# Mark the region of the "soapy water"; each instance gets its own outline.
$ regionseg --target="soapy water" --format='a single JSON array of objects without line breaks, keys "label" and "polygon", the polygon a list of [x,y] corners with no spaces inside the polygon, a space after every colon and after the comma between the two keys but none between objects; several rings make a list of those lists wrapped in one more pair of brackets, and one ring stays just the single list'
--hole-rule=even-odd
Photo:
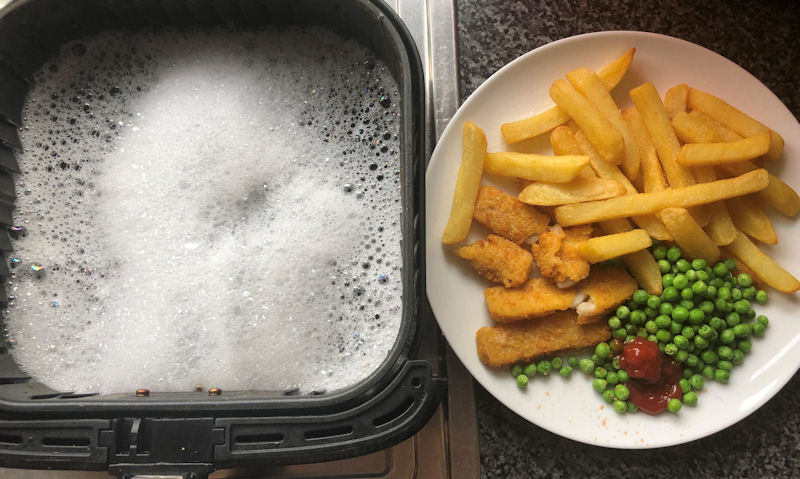
[{"label": "soapy water", "polygon": [[16,230],[6,317],[13,356],[25,371],[55,390],[80,392],[187,391],[196,389],[332,391],[360,382],[380,365],[395,342],[401,319],[401,252],[397,85],[384,65],[361,46],[321,29],[285,28],[243,32],[216,31],[131,33],[111,32],[67,45],[37,73],[24,110],[23,153],[18,155]]}]

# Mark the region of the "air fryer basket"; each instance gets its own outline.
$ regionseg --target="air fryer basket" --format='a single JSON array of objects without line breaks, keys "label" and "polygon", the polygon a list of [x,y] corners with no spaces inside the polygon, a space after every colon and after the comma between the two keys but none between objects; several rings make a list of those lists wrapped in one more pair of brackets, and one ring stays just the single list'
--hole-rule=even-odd
[{"label": "air fryer basket", "polygon": [[[105,470],[124,476],[142,472],[203,477],[214,469],[262,464],[292,464],[344,458],[382,449],[409,437],[427,422],[443,392],[445,379],[437,376],[430,362],[414,358],[424,322],[432,320],[424,311],[424,167],[425,163],[424,96],[422,68],[413,40],[396,14],[380,0],[16,0],[0,12],[0,223],[5,226],[0,233],[0,276],[8,276],[7,254],[12,247],[7,233],[15,198],[13,174],[19,170],[12,150],[22,148],[16,131],[22,124],[21,111],[32,74],[66,42],[116,28],[132,30],[225,24],[255,27],[266,25],[318,25],[360,42],[383,60],[399,83],[401,95],[401,186],[403,206],[403,318],[397,341],[381,367],[361,383],[341,391],[304,396],[278,391],[225,391],[215,396],[205,392],[96,395],[54,391],[26,376],[6,351],[0,351],[0,465],[8,467]],[[0,283],[0,301],[8,300]]]}]

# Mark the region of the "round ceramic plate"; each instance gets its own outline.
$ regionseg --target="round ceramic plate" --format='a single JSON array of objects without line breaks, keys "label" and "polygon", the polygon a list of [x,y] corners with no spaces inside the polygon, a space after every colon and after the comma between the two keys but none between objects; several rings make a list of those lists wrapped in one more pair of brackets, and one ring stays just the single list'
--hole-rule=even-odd
[{"label": "round ceramic plate", "polygon": [[[557,374],[533,379],[526,390],[519,389],[507,369],[489,369],[481,363],[476,353],[475,334],[480,327],[491,325],[482,293],[489,284],[439,241],[449,214],[461,153],[463,122],[470,120],[486,131],[489,152],[515,150],[552,154],[546,135],[517,146],[504,143],[499,128],[501,124],[538,113],[553,105],[547,92],[551,83],[571,70],[583,66],[598,70],[633,46],[637,49],[631,69],[612,93],[622,109],[632,104],[626,92],[645,81],[652,81],[661,95],[671,86],[682,83],[713,93],[781,133],[786,142],[782,160],[769,167],[796,190],[800,190],[800,125],[781,101],[753,76],[729,60],[702,47],[674,38],[641,32],[604,32],[577,36],[555,42],[525,54],[498,71],[475,91],[454,116],[435,150],[426,173],[427,290],[432,309],[448,341],[468,370],[493,396],[525,419],[556,434],[586,443],[619,448],[653,448],[687,442],[717,432],[749,415],[776,393],[794,375],[800,365],[800,322],[796,316],[799,298],[770,291],[769,303],[756,309],[771,319],[765,338],[753,339],[753,350],[742,365],[735,367],[729,385],[708,381],[696,407],[684,407],[678,414],[664,413],[653,417],[642,413],[617,415],[592,388],[589,379],[579,372],[566,379]],[[780,238],[778,246],[763,249],[795,277],[800,276],[800,259],[791,244],[799,232],[798,222],[775,213],[771,215]],[[484,237],[487,231],[474,223],[469,242]],[[495,179],[484,177],[486,184]]]}]

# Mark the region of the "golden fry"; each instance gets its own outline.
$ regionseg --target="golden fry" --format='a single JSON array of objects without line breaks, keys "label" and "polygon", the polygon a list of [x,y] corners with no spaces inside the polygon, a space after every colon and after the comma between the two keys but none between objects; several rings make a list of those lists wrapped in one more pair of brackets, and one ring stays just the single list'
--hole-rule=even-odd
[{"label": "golden fry", "polygon": [[625,186],[616,181],[600,178],[593,178],[579,177],[568,183],[552,183],[536,182],[529,185],[520,192],[518,199],[527,204],[541,206],[553,206],[576,203],[609,198],[626,194]]},{"label": "golden fry", "polygon": [[474,212],[474,219],[495,233],[520,245],[533,235],[541,233],[546,230],[551,220],[547,215],[492,186],[480,186]]},{"label": "golden fry", "polygon": [[[800,195],[778,177],[770,173],[768,186],[755,194],[768,205],[785,215],[791,217],[800,213]],[[726,173],[737,176],[746,172],[755,170],[756,168],[751,162],[740,162],[724,165],[720,165],[720,169]]]},{"label": "golden fry", "polygon": [[685,208],[666,208],[659,213],[660,217],[669,231],[673,234],[675,241],[687,255],[692,258],[701,258],[712,264],[718,260],[720,255],[719,249],[712,239],[707,235]]},{"label": "golden fry", "polygon": [[649,82],[631,90],[630,95],[646,126],[657,152],[670,187],[684,187],[695,183],[690,171],[677,164],[676,159],[680,151],[680,144],[672,128],[664,106],[653,84]]},{"label": "golden fry", "polygon": [[765,132],[760,134],[734,142],[695,143],[683,145],[680,153],[677,158],[678,163],[684,166],[717,165],[725,163],[733,163],[753,159],[765,154],[770,146],[770,132]]},{"label": "golden fry", "polygon": [[[729,244],[735,237],[736,233],[736,229],[724,201],[707,204],[706,206],[710,214],[710,220],[705,229],[707,234],[714,242],[718,246]],[[694,169],[697,180],[702,183],[716,181],[717,177],[714,167],[710,166],[701,166]]]},{"label": "golden fry", "polygon": [[552,156],[511,152],[494,152],[487,153],[484,165],[484,173],[495,174],[503,176],[519,178],[534,181],[540,181],[554,183],[566,183],[572,181],[588,164],[588,157],[578,155],[560,156]]},{"label": "golden fry", "polygon": [[[661,295],[663,286],[661,271],[653,256],[647,250],[642,250],[624,255],[622,259],[628,269],[642,289],[653,295]],[[611,234],[622,233],[633,229],[628,220],[623,218],[619,218],[598,223],[601,230],[607,234]]]},{"label": "golden fry", "polygon": [[584,325],[578,324],[577,315],[574,311],[564,311],[545,318],[508,324],[500,324],[479,329],[476,334],[477,351],[480,359],[486,366],[493,367],[505,366],[552,354],[558,351],[588,347],[610,338],[611,334],[606,324],[600,322]]},{"label": "golden fry", "polygon": [[677,84],[666,91],[664,99],[664,107],[670,119],[674,118],[678,113],[685,113],[687,108],[688,86],[687,84]]},{"label": "golden fry", "polygon": [[685,112],[680,112],[673,116],[671,120],[671,124],[675,133],[679,140],[685,143],[710,143],[722,140],[717,132],[706,122],[701,119],[696,115],[692,115]]},{"label": "golden fry", "polygon": [[779,134],[765,125],[713,95],[690,87],[687,103],[693,109],[697,109],[743,136],[750,137],[765,132],[771,132],[770,145],[768,152],[764,156],[767,161],[775,161],[781,157],[784,145],[784,140]]},{"label": "golden fry", "polygon": [[575,245],[579,255],[592,264],[614,258],[637,251],[645,249],[652,245],[652,241],[648,233],[643,229],[637,229],[626,232],[607,235],[588,239]]},{"label": "golden fry", "polygon": [[639,173],[640,164],[639,151],[634,141],[633,136],[617,105],[603,83],[597,75],[587,68],[580,68],[566,74],[566,77],[576,90],[590,102],[623,137],[624,145],[621,167],[626,176],[631,179],[635,179]]},{"label": "golden fry", "polygon": [[731,142],[740,140],[744,137],[699,110],[694,110],[690,111],[689,116],[694,119],[703,123],[714,131],[718,138],[711,141],[720,141]]},{"label": "golden fry", "polygon": [[603,200],[556,207],[554,212],[556,221],[563,226],[570,226],[623,217],[653,213],[669,207],[689,207],[749,194],[763,189],[768,184],[768,175],[766,170],[760,169],[730,179],[726,179],[679,188],[674,188],[658,192],[633,194]]},{"label": "golden fry", "polygon": [[759,241],[773,245],[778,243],[778,236],[768,216],[764,210],[752,196],[743,196],[727,200],[728,209],[734,224],[738,230]]},{"label": "golden fry", "polygon": [[597,150],[603,159],[613,164],[620,164],[624,155],[624,138],[593,104],[582,95],[571,85],[562,79],[558,79],[550,86],[550,95],[554,102],[571,117],[586,134],[592,144]]},{"label": "golden fry", "polygon": [[[532,117],[507,123],[501,125],[501,133],[507,143],[516,143],[543,134],[568,121],[571,117],[558,107],[554,106],[543,112]],[[604,67],[598,74],[608,90],[612,90],[621,80],[627,71],[633,59],[636,50],[632,48]]]},{"label": "golden fry", "polygon": [[780,266],[753,243],[743,233],[739,232],[735,240],[726,247],[736,256],[736,258],[753,271],[754,275],[760,280],[777,290],[786,293],[794,293],[800,290],[800,281]]},{"label": "golden fry", "polygon": [[650,146],[641,157],[642,171],[642,180],[644,192],[662,191],[668,187],[654,146]]},{"label": "golden fry", "polygon": [[442,243],[447,244],[453,244],[463,241],[467,236],[469,232],[482,175],[484,161],[486,156],[487,142],[484,132],[472,122],[466,121],[463,128],[463,148],[461,164],[456,182],[450,216],[442,237]]}]

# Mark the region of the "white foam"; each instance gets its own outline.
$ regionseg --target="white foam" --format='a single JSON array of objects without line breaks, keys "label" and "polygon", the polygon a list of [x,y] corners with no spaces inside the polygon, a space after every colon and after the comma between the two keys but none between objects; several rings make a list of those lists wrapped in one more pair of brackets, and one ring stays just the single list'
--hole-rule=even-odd
[{"label": "white foam", "polygon": [[[322,30],[283,29],[256,32],[110,33],[68,46],[40,72],[26,105],[16,217],[28,234],[16,241],[14,255],[22,261],[9,285],[8,327],[15,358],[23,368],[53,389],[110,393],[145,388],[162,391],[193,390],[194,386],[266,390],[298,387],[303,391],[338,389],[358,382],[376,369],[393,345],[400,324],[401,290],[396,84],[382,64],[364,63],[371,55],[366,49]],[[46,266],[44,276],[29,270],[34,263]],[[392,100],[387,109],[379,103],[384,94]]]}]

